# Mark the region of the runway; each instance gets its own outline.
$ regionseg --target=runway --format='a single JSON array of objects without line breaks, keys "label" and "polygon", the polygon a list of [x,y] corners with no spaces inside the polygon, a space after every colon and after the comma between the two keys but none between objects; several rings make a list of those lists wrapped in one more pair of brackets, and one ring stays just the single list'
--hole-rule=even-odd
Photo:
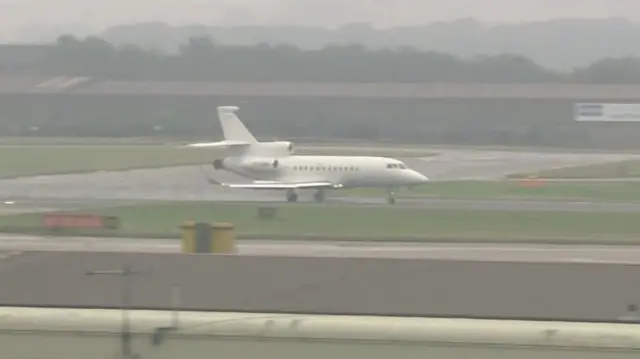
[{"label": "runway", "polygon": [[[0,180],[0,198],[45,198],[129,200],[237,200],[241,198],[277,199],[282,201],[283,195],[281,191],[270,192],[239,190],[212,185],[206,179],[212,177],[225,182],[246,182],[247,180],[222,171],[214,171],[210,165],[201,165],[119,171],[108,171],[61,175],[48,175]],[[633,154],[537,153],[530,152],[439,149],[436,156],[426,157],[411,157],[401,158],[410,167],[424,174],[434,181],[477,180],[498,180],[509,174],[561,167],[593,164],[635,159],[640,159],[640,155]],[[382,189],[380,193],[383,201],[386,194]],[[331,191],[338,196],[340,191]]]},{"label": "runway", "polygon": [[[232,175],[213,171],[209,166],[181,166],[166,168],[125,170],[61,175],[49,175],[0,180],[0,214],[5,214],[59,210],[91,209],[127,205],[148,201],[200,201],[225,202],[284,203],[284,194],[280,191],[254,191],[228,188],[212,185],[206,179],[210,177],[229,182],[247,181]],[[625,160],[638,159],[640,155],[619,153],[610,154],[596,153],[544,153],[509,151],[430,148],[426,147],[425,151],[437,153],[437,156],[402,158],[407,164],[436,181],[477,180],[498,180],[511,173],[518,173],[559,167],[585,165]],[[399,198],[395,207],[431,209],[523,211],[623,212],[628,213],[640,212],[640,203],[615,203],[576,201],[451,199],[427,198]],[[366,206],[386,205],[386,191],[382,188],[378,197],[358,197],[344,196],[338,191],[329,191],[327,202],[331,204]],[[312,202],[312,191],[301,191],[300,202]]]},{"label": "runway", "polygon": [[[400,198],[394,206],[398,207],[428,209],[451,210],[499,211],[540,211],[585,212],[610,212],[629,213],[640,212],[640,203],[626,202],[604,202],[546,200],[508,200],[476,199],[450,199],[428,198]],[[337,203],[367,205],[369,206],[382,204],[386,205],[386,200],[379,198],[354,198],[340,197],[334,198],[331,201]]]},{"label": "runway", "polygon": [[[640,265],[640,246],[569,245],[487,244],[436,244],[359,242],[297,241],[247,240],[239,241],[237,254],[243,256],[327,257],[346,258],[383,258],[497,262],[560,263],[591,263]],[[0,252],[13,255],[29,251],[51,251],[74,252],[80,251],[101,252],[149,253],[180,253],[180,240],[109,238],[65,238],[34,236],[0,235]]]},{"label": "runway", "polygon": [[411,162],[410,164],[417,167],[418,171],[424,173],[433,180],[495,180],[503,178],[509,174],[533,172],[541,170],[574,166],[581,166],[620,161],[640,159],[640,154],[624,153],[557,153],[522,151],[475,150],[463,149],[446,149],[444,150],[429,150],[438,153],[438,155],[426,158],[420,163]]}]

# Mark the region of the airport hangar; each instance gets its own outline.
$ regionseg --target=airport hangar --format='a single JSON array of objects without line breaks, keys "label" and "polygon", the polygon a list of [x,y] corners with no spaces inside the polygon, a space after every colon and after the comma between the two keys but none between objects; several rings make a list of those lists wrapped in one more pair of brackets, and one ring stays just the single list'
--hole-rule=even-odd
[{"label": "airport hangar", "polygon": [[639,145],[640,125],[633,123],[608,124],[576,122],[573,118],[574,104],[579,102],[640,103],[640,85],[536,84],[391,83],[283,82],[183,82],[102,80],[89,78],[2,75],[0,79],[0,130],[4,134],[24,135],[37,130],[43,135],[134,136],[165,134],[190,136],[216,136],[219,130],[214,112],[215,105],[240,105],[242,118],[252,130],[266,137],[309,138],[361,138],[437,144],[441,143],[546,146],[605,148],[632,148]]}]

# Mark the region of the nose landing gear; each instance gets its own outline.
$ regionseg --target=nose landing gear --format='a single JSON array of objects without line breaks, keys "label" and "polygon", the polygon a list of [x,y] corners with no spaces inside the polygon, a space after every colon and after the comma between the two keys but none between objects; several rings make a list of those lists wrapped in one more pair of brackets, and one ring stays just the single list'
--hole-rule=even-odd
[{"label": "nose landing gear", "polygon": [[295,192],[294,190],[290,189],[286,191],[288,192],[287,193],[286,197],[288,202],[297,202],[298,198],[298,196]]},{"label": "nose landing gear", "polygon": [[391,205],[396,203],[395,192],[396,191],[392,188],[389,188],[388,193],[388,197],[387,201],[389,205],[390,203]]}]

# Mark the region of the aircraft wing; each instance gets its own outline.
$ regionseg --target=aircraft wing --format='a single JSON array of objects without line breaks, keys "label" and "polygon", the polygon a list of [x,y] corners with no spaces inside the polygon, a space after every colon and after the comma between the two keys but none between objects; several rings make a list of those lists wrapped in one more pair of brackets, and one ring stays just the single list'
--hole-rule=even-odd
[{"label": "aircraft wing", "polygon": [[289,182],[267,181],[255,181],[251,183],[236,184],[222,183],[210,180],[211,183],[222,185],[226,187],[233,188],[256,189],[274,190],[279,189],[303,189],[326,188],[340,188],[343,186],[326,181],[304,182]]}]

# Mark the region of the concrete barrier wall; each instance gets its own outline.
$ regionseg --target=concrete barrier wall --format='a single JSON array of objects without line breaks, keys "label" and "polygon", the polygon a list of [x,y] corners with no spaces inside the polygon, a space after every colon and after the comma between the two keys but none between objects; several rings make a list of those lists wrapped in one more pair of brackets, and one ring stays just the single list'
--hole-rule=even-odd
[{"label": "concrete barrier wall", "polygon": [[[208,358],[216,356],[228,359],[262,358],[275,359],[302,357],[306,359],[347,358],[387,359],[391,357],[468,358],[576,358],[631,358],[640,355],[640,329],[630,324],[596,324],[448,319],[291,315],[180,312],[177,329],[167,332],[160,341],[153,341],[157,328],[172,326],[171,312],[149,311],[135,311],[131,314],[132,350],[142,358]],[[121,310],[93,310],[14,308],[1,308],[0,313],[0,347],[3,359],[20,358],[111,359],[117,357],[121,351]]]}]

